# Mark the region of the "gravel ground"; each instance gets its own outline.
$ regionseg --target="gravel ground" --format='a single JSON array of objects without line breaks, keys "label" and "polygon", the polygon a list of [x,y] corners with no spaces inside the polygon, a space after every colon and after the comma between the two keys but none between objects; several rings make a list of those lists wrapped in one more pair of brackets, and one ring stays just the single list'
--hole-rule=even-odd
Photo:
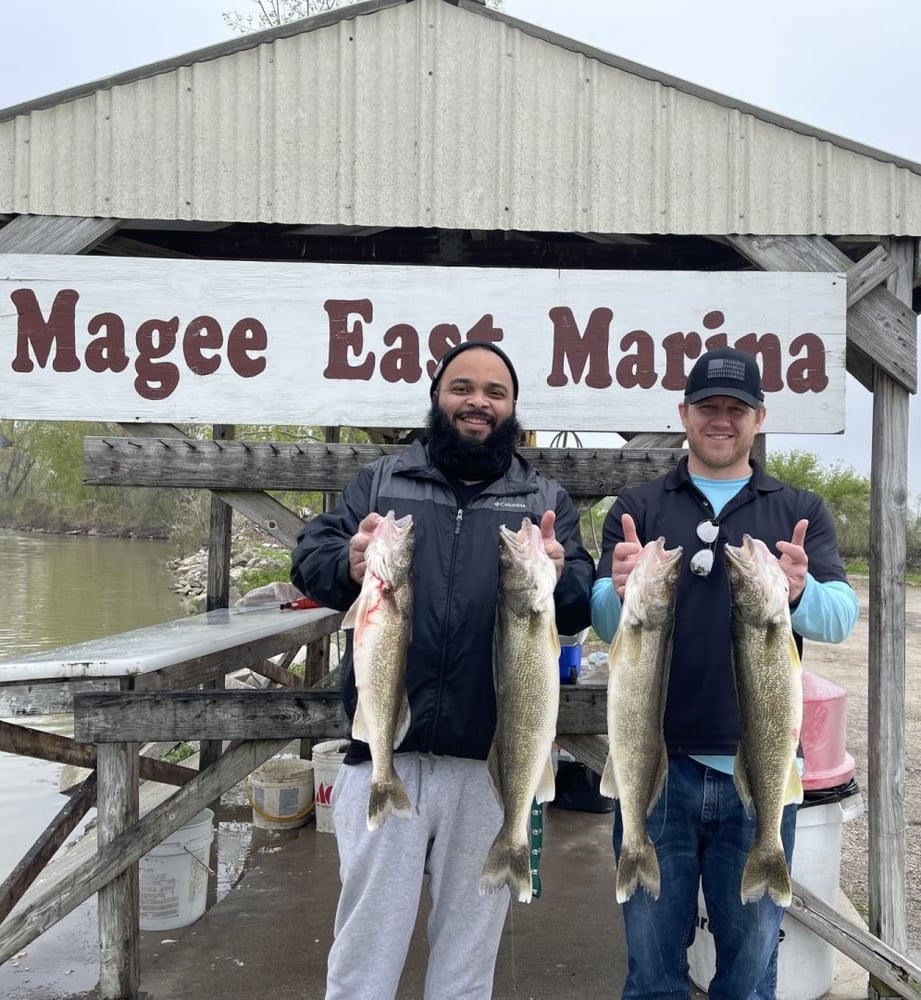
[{"label": "gravel ground", "polygon": [[[905,747],[903,800],[906,827],[905,838],[906,917],[908,956],[921,965],[921,817],[921,587],[909,587],[906,602],[907,633],[906,638]],[[839,685],[847,693],[847,750],[855,759],[857,781],[868,809],[868,655],[869,593],[867,579],[852,580],[861,602],[860,616],[853,632],[843,644],[831,645],[807,642],[803,660],[804,668]],[[868,817],[866,809],[863,815],[842,825],[841,886],[856,908],[866,917],[868,913]],[[885,790],[887,794],[896,794],[897,785],[894,779]]]}]

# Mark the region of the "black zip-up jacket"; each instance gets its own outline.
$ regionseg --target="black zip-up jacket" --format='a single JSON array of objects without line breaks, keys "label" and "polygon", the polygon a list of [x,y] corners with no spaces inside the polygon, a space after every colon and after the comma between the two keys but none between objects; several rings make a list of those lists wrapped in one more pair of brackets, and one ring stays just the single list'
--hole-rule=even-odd
[{"label": "black zip-up jacket", "polygon": [[[498,595],[499,524],[518,530],[525,516],[537,523],[548,508],[556,511],[555,534],[565,550],[565,567],[555,590],[557,628],[562,635],[576,634],[590,624],[590,594],[594,564],[582,544],[577,513],[567,493],[556,482],[541,475],[516,454],[506,474],[486,487],[462,508],[454,490],[431,460],[425,446],[417,441],[402,454],[383,457],[363,468],[346,487],[336,509],[311,519],[300,534],[292,558],[291,582],[325,606],[346,611],[361,592],[349,575],[348,548],[361,520],[370,512],[412,514],[414,523],[413,628],[407,659],[406,681],[411,713],[410,729],[399,750],[481,759],[487,758],[497,721],[492,662],[493,631]],[[343,705],[350,720],[354,715],[356,696],[352,656],[352,631],[347,632],[342,679]],[[353,740],[345,759],[347,764],[371,758],[367,745]]]},{"label": "black zip-up jacket", "polygon": [[[674,471],[647,484],[624,490],[606,516],[597,577],[611,576],[613,547],[623,539],[621,516],[628,512],[634,519],[639,540],[644,543],[663,535],[667,547],[683,546],[681,576],[679,580],[664,725],[667,752],[685,754],[736,754],[739,738],[739,713],[731,660],[731,593],[722,550],[725,542],[738,547],[745,532],[764,541],[775,556],[779,554],[774,543],[791,539],[795,523],[804,518],[810,520],[804,545],[809,561],[808,571],[818,582],[848,581],[837,548],[834,523],[821,498],[811,492],[791,487],[769,476],[753,461],[750,481],[721,509],[713,568],[708,577],[693,576],[688,567],[692,555],[705,546],[695,534],[698,523],[715,515],[708,501],[690,480],[685,456]],[[803,639],[794,633],[801,653]]]}]

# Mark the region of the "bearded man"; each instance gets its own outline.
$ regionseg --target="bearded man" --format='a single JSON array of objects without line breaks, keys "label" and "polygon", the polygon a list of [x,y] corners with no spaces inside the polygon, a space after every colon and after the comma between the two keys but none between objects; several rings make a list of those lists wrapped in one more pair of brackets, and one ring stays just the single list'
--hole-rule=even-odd
[{"label": "bearded man", "polygon": [[[328,966],[326,1000],[385,1000],[395,997],[417,915],[424,875],[429,875],[428,960],[425,993],[426,1000],[489,1000],[496,958],[509,901],[508,889],[482,897],[477,890],[481,868],[503,819],[485,768],[497,720],[492,657],[494,621],[499,592],[499,526],[518,530],[525,516],[540,525],[544,547],[557,569],[556,622],[561,634],[576,634],[589,624],[593,561],[582,545],[577,512],[564,489],[532,468],[515,450],[521,431],[515,411],[519,385],[512,362],[495,343],[472,341],[455,346],[439,360],[432,378],[426,440],[369,464],[347,485],[336,509],[311,520],[300,534],[292,559],[291,582],[326,606],[346,611],[358,596],[365,571],[365,554],[376,525],[388,511],[413,517],[414,537],[412,634],[406,660],[406,687],[410,705],[410,728],[395,754],[395,767],[414,807],[410,819],[394,818],[371,832],[365,824],[372,767],[369,746],[353,738],[336,781],[333,808],[342,884]],[[343,663],[343,703],[350,721],[357,705],[350,631]]]}]

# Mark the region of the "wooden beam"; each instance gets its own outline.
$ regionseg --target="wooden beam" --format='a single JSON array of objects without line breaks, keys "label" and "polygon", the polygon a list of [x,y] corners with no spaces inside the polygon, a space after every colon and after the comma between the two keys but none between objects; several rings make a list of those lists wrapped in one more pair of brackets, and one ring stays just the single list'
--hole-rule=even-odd
[{"label": "wooden beam", "polygon": [[[71,739],[54,733],[37,730],[0,720],[0,750],[7,752],[93,770],[97,765],[97,755],[95,746],[77,743]],[[194,770],[142,755],[139,760],[140,778],[178,786],[186,784],[194,775]]]},{"label": "wooden beam", "polygon": [[[136,859],[98,890],[98,917],[100,956],[99,1000],[120,1000],[137,997],[140,981],[139,921],[139,875]],[[97,821],[97,839],[100,852],[113,843],[126,831],[139,822],[138,780],[138,746],[130,743],[99,746]]]},{"label": "wooden beam", "polygon": [[[917,343],[916,318],[912,308],[886,288],[876,287],[854,304],[847,312],[847,370],[872,391],[873,387],[872,370],[875,365],[909,392],[917,390]],[[765,270],[847,272],[854,263],[827,239],[819,236],[789,236],[785,237],[745,236],[738,235],[726,238],[735,249],[753,263]]]},{"label": "wooden beam", "polygon": [[338,691],[299,689],[281,690],[184,691],[147,693],[131,692],[78,696],[74,706],[74,731],[77,742],[102,743],[155,739],[197,740],[214,739],[291,739],[307,737],[332,738],[342,736],[347,730]]},{"label": "wooden beam", "polygon": [[847,304],[849,308],[880,284],[886,280],[894,273],[898,266],[898,262],[890,257],[882,247],[877,245],[871,252],[850,267],[847,272]]},{"label": "wooden beam", "polygon": [[[247,490],[257,485],[272,490],[339,490],[369,461],[407,449],[405,445],[308,445],[264,442],[183,440],[179,444],[169,438],[140,438],[133,434],[129,437],[87,437],[84,442],[84,481],[92,485],[185,487],[216,490],[233,505],[235,497],[249,494],[229,491],[232,485]],[[679,448],[646,448],[638,445],[630,449],[572,449],[522,448],[519,453],[542,473],[558,481],[573,497],[617,495],[625,485],[645,482],[673,469],[683,453]]]},{"label": "wooden beam", "polygon": [[[74,703],[74,738],[81,743],[100,743],[155,740],[254,739],[336,738],[347,732],[338,690],[313,688],[308,689],[144,692],[119,692],[78,695]],[[561,686],[558,731],[569,734],[596,734],[606,732],[606,689]]]},{"label": "wooden beam", "polygon": [[[906,640],[905,580],[908,485],[907,481],[909,397],[902,385],[878,369],[874,386],[873,401],[870,517],[870,614],[868,648],[868,856],[869,930],[901,953],[906,950],[905,883],[906,826],[904,813]],[[889,241],[889,254],[900,263],[890,282],[891,294],[910,301],[914,258],[914,241],[907,239]]]},{"label": "wooden beam", "polygon": [[896,991],[897,995],[912,1000],[920,999],[921,969],[909,959],[860,927],[845,919],[830,905],[794,880],[793,885],[793,900],[787,913],[857,963],[887,987]]},{"label": "wooden beam", "polygon": [[86,254],[120,227],[122,220],[107,218],[25,215],[16,216],[0,230],[0,254],[12,253],[33,254]]}]

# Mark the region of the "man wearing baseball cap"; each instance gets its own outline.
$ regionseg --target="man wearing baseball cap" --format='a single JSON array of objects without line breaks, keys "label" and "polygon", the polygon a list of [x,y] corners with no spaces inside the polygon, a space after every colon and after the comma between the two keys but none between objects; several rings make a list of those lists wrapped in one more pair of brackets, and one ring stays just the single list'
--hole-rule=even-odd
[{"label": "man wearing baseball cap", "polygon": [[[426,927],[429,950],[425,994],[431,1000],[490,1000],[498,948],[510,900],[508,888],[482,896],[477,889],[482,869],[503,813],[490,784],[486,763],[496,727],[497,711],[493,675],[493,631],[499,590],[499,525],[519,530],[525,517],[540,526],[544,549],[556,567],[556,625],[561,634],[575,634],[589,625],[593,561],[582,545],[578,512],[560,485],[537,472],[515,451],[521,430],[515,415],[519,384],[511,359],[493,343],[470,340],[451,348],[433,368],[426,439],[369,464],[346,486],[339,506],[306,524],[292,558],[292,582],[324,605],[346,611],[358,596],[366,569],[365,555],[377,522],[391,509],[399,517],[412,514],[414,530],[412,635],[406,657],[406,687],[410,708],[409,730],[395,753],[394,765],[410,796],[411,816],[392,816],[371,832],[366,823],[371,772],[370,746],[354,738],[336,779],[333,806],[342,884],[328,966],[326,1000],[391,1000],[396,996],[424,885],[431,903]],[[357,700],[350,631],[343,664],[343,705],[352,720]]]},{"label": "man wearing baseball cap", "polygon": [[[767,417],[758,363],[751,355],[726,346],[706,352],[693,364],[678,411],[687,439],[687,454],[673,471],[649,483],[622,491],[607,516],[592,596],[592,623],[602,639],[610,642],[618,626],[626,582],[644,543],[662,536],[668,548],[683,547],[663,726],[668,758],[667,782],[645,824],[659,860],[661,891],[656,899],[641,887],[623,905],[629,964],[623,998],[691,997],[686,951],[694,938],[699,884],[703,887],[709,925],[716,947],[716,973],[708,989],[713,1000],[768,1000],[775,997],[778,935],[783,909],[767,894],[742,904],[742,872],[756,832],[756,818],[745,810],[733,781],[733,770],[740,737],[740,718],[731,658],[731,594],[722,546],[739,546],[745,534],[766,542],[788,581],[792,625],[800,654],[803,639],[840,643],[851,632],[858,613],[858,599],[848,584],[838,551],[833,521],[819,496],[772,479],[751,457],[752,446]],[[786,866],[791,864],[797,805],[785,806],[781,830]],[[614,829],[614,852],[620,858],[624,826],[618,804]]]}]

